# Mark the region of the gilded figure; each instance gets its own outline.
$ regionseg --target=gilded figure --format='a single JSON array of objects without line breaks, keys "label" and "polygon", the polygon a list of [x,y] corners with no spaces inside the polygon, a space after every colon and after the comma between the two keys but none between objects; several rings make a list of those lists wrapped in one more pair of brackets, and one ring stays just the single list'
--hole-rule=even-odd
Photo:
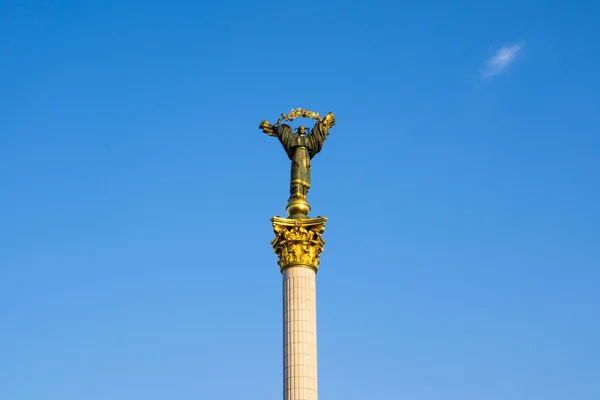
[{"label": "gilded figure", "polygon": [[289,120],[297,117],[296,113],[304,117],[310,117],[317,120],[312,131],[304,126],[299,126],[295,133],[290,125],[280,123],[281,119],[274,125],[266,121],[262,121],[259,127],[264,133],[278,138],[291,161],[290,190],[290,201],[294,199],[300,199],[305,200],[311,185],[311,160],[316,154],[320,152],[325,141],[329,133],[329,128],[335,125],[335,118],[333,113],[328,113],[325,117],[321,119],[318,114],[299,109],[299,111],[292,111],[288,116],[282,115],[284,120]]}]

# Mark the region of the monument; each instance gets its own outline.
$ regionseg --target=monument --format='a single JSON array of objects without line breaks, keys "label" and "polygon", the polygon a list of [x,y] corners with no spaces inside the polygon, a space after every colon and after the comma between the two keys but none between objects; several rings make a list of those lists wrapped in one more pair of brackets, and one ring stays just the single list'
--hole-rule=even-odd
[{"label": "monument", "polygon": [[[327,218],[323,217],[309,218],[311,208],[306,197],[311,186],[311,159],[320,152],[329,133],[329,129],[335,125],[335,116],[330,112],[323,118],[317,113],[299,108],[287,114],[281,114],[275,125],[263,120],[259,127],[264,133],[278,138],[291,161],[290,194],[286,209],[288,214],[288,218],[272,217],[272,221],[275,238],[271,244],[279,259],[278,264],[283,277],[283,395],[284,400],[318,400],[316,309],[316,282],[315,278],[319,265],[319,257],[324,248],[325,242],[322,238]],[[298,118],[306,118],[317,120],[312,130],[300,125],[294,134],[292,127],[281,121],[292,121]]]}]

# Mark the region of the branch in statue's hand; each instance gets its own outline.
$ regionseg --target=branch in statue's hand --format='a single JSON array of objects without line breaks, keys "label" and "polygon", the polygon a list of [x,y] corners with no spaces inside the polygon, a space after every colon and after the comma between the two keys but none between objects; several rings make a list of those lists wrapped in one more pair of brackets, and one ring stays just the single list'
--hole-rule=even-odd
[{"label": "branch in statue's hand", "polygon": [[270,136],[276,136],[277,134],[275,132],[273,125],[268,122],[269,121],[263,120],[259,126],[259,130],[260,128],[262,131]]},{"label": "branch in statue's hand", "polygon": [[335,122],[335,117],[333,113],[331,112],[330,112],[322,119],[322,123],[328,128],[330,128],[334,126],[336,121]]}]

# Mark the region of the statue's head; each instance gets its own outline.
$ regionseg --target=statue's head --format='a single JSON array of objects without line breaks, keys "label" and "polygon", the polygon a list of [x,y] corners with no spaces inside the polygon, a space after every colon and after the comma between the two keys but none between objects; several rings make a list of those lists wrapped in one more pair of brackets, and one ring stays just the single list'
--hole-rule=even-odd
[{"label": "statue's head", "polygon": [[306,135],[306,128],[302,125],[298,127],[297,132],[299,136],[303,136]]}]

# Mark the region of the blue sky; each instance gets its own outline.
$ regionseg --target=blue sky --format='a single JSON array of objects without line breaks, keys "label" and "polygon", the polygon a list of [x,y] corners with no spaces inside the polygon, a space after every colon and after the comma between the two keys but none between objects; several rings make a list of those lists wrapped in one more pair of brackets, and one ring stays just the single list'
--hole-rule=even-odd
[{"label": "blue sky", "polygon": [[600,3],[591,1],[413,2],[200,2],[66,1],[0,1],[0,388],[0,398],[14,400],[280,399],[282,390],[281,279],[269,241],[273,238],[269,217],[285,214],[290,164],[278,141],[259,132],[258,123],[298,107],[336,114],[337,123],[320,154],[313,160],[312,215],[329,217],[318,281],[319,385],[322,399],[503,400],[600,399],[600,292],[600,195],[598,150],[600,146]]}]

